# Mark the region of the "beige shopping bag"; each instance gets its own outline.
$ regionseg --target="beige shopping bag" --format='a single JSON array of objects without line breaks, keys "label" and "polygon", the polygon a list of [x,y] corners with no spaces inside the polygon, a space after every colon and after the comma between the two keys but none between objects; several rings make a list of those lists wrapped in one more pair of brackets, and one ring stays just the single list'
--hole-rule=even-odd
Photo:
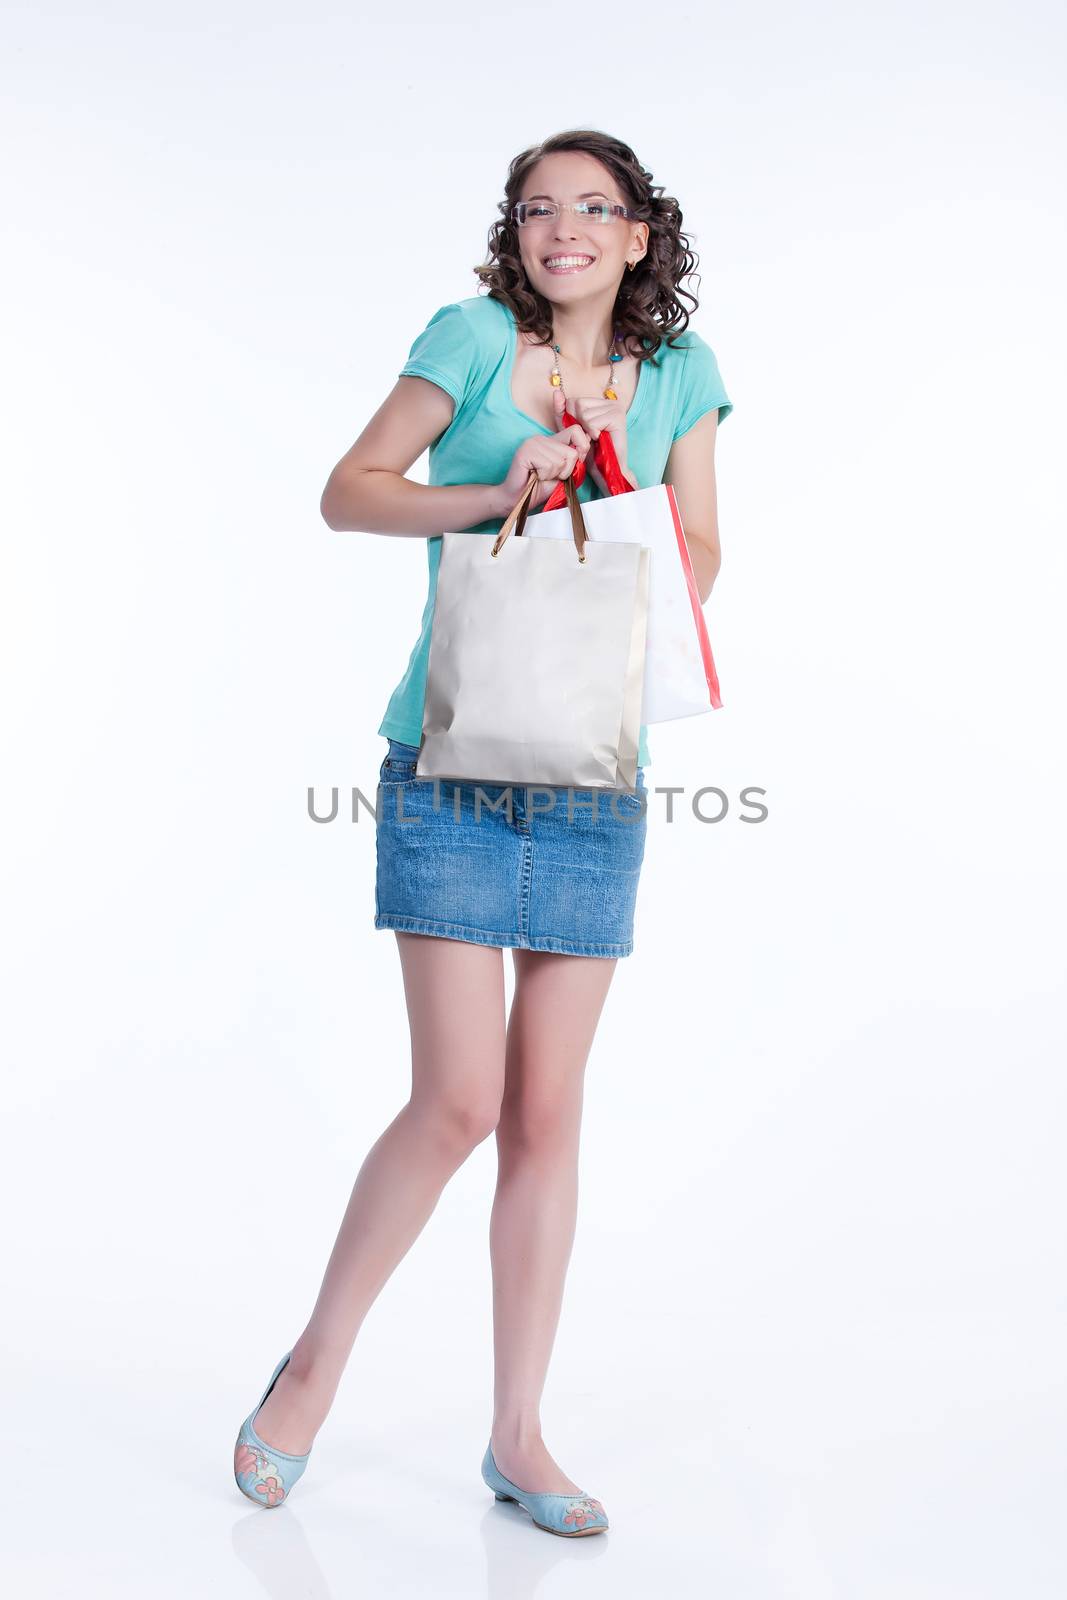
[{"label": "beige shopping bag", "polygon": [[642,710],[650,553],[637,544],[590,540],[575,486],[565,479],[574,542],[523,537],[529,503],[539,481],[533,472],[496,537],[462,532],[444,532],[429,651],[422,737],[415,775],[493,782],[598,789],[634,788]]}]

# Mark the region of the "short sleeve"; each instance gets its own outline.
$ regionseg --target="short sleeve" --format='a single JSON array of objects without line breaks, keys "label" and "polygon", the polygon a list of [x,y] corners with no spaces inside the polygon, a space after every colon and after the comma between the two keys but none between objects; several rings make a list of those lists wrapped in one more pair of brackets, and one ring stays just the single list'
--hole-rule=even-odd
[{"label": "short sleeve", "polygon": [[477,367],[477,345],[475,335],[460,305],[453,303],[440,307],[411,345],[408,357],[398,376],[410,375],[424,378],[436,384],[452,397],[457,413],[468,393]]},{"label": "short sleeve", "polygon": [[734,406],[726,394],[714,350],[691,328],[686,335],[688,341],[679,388],[679,412],[672,440],[677,440],[711,409],[717,408],[719,424],[732,410]]}]

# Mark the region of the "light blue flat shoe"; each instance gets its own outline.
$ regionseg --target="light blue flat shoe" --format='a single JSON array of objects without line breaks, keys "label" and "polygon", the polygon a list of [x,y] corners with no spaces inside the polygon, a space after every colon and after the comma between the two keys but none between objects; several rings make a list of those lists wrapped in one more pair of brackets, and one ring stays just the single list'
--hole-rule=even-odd
[{"label": "light blue flat shoe", "polygon": [[254,1420],[291,1356],[291,1351],[285,1354],[278,1364],[265,1391],[255,1408],[241,1425],[234,1451],[234,1473],[238,1489],[256,1504],[272,1508],[283,1502],[305,1470],[310,1456],[310,1451],[303,1455],[288,1454],[266,1444],[254,1431]]},{"label": "light blue flat shoe", "polygon": [[483,1480],[500,1501],[513,1500],[528,1512],[536,1526],[550,1532],[567,1537],[587,1535],[604,1531],[610,1526],[602,1502],[585,1494],[535,1493],[521,1489],[504,1476],[496,1466],[490,1443],[483,1459],[481,1469]]}]

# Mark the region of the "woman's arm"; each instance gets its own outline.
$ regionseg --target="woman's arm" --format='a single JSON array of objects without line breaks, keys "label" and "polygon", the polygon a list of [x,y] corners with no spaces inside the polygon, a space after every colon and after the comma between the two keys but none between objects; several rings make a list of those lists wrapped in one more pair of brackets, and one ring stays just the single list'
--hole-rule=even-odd
[{"label": "woman's arm", "polygon": [[718,410],[713,408],[702,416],[671,448],[662,482],[673,484],[701,602],[706,602],[710,595],[721,564],[721,555],[718,526],[714,453],[717,433]]},{"label": "woman's arm", "polygon": [[434,382],[410,375],[398,378],[394,388],[358,438],[333,469],[321,497],[320,511],[329,528],[339,531],[362,531],[430,538],[445,529],[462,531],[482,522],[505,517],[512,506],[503,503],[503,485],[430,486],[411,481],[403,475],[451,422],[455,411],[452,398]]}]

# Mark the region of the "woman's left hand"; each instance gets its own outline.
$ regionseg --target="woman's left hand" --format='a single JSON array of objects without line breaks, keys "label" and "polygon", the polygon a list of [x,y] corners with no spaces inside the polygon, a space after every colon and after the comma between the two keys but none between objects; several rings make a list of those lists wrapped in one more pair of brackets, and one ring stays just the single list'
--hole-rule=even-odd
[{"label": "woman's left hand", "polygon": [[[601,432],[606,430],[611,437],[622,474],[635,489],[639,487],[636,478],[627,465],[627,441],[626,408],[622,402],[601,397],[571,400],[568,408],[595,442]],[[594,452],[590,450],[585,462],[586,469],[591,475],[602,495],[610,493],[594,460]]]}]

